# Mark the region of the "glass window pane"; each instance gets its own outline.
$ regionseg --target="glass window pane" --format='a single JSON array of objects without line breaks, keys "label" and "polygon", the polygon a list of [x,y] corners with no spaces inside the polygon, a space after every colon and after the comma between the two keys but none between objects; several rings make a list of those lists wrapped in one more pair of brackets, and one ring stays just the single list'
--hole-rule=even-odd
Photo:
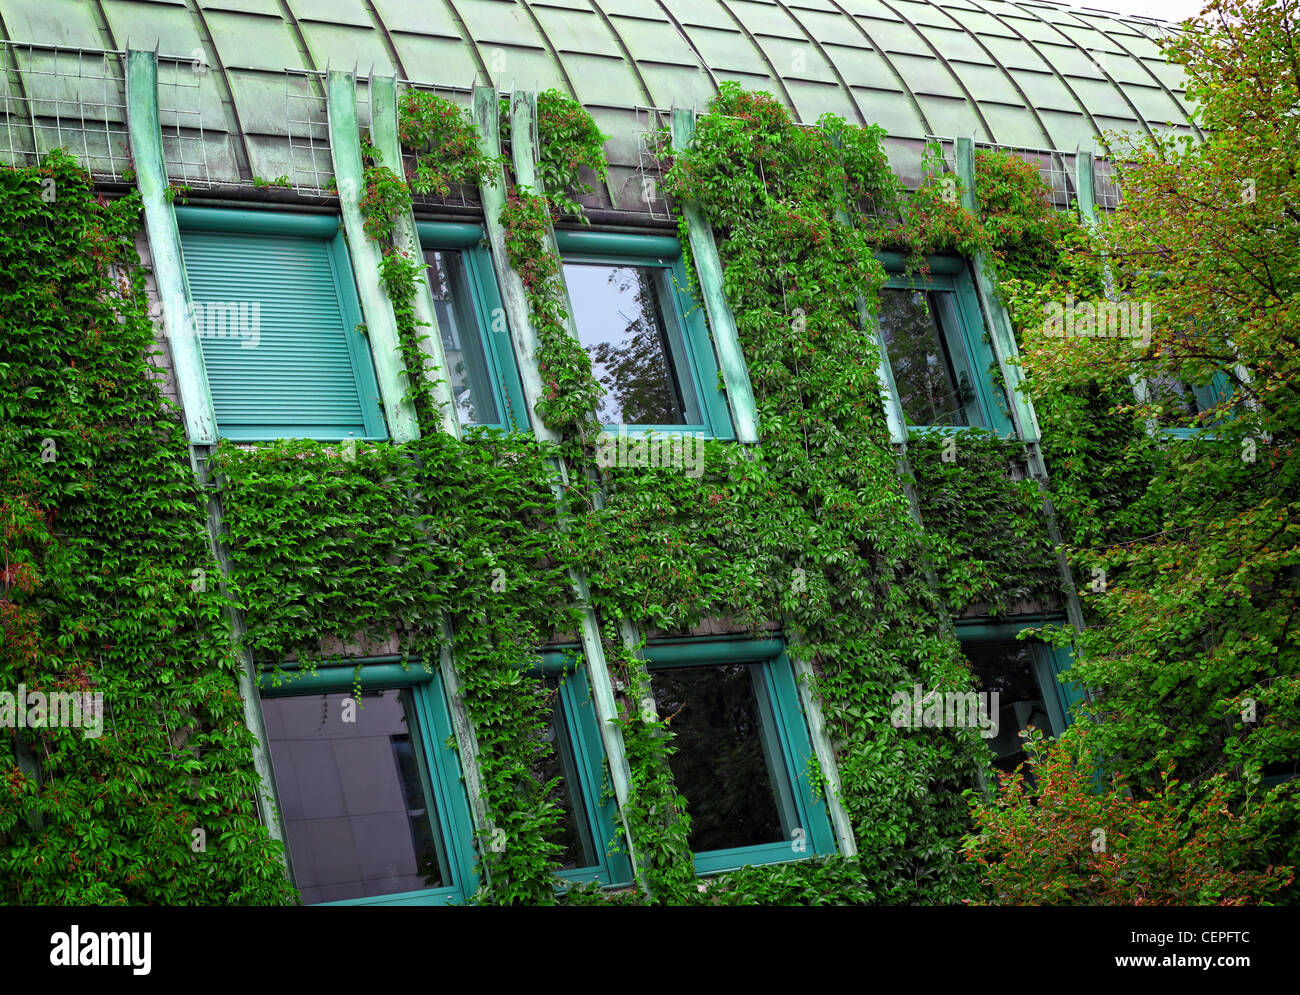
[{"label": "glass window pane", "polygon": [[343,703],[351,693],[266,698],[262,701],[291,859],[304,904],[360,898],[439,887],[450,882],[423,748],[414,709],[414,688],[366,692],[351,715],[356,721],[344,721]]},{"label": "glass window pane", "polygon": [[669,271],[662,267],[619,266],[565,263],[564,272],[580,340],[592,360],[595,376],[606,390],[596,414],[603,424],[679,426],[702,424],[700,410],[678,324],[669,301]]},{"label": "glass window pane", "polygon": [[492,385],[491,369],[485,352],[483,331],[480,325],[462,253],[445,250],[425,251],[425,260],[447,363],[447,375],[456,404],[461,425],[500,425],[502,420]]},{"label": "glass window pane", "polygon": [[1035,671],[1033,651],[1029,643],[1017,642],[967,645],[962,648],[979,680],[981,692],[999,692],[998,736],[989,741],[995,755],[995,766],[1010,771],[1026,759],[1019,732],[1031,724],[1049,737],[1060,730],[1054,730]]},{"label": "glass window pane", "polygon": [[545,736],[547,742],[552,746],[553,752],[539,762],[537,773],[544,783],[554,778],[560,778],[551,797],[562,808],[564,815],[560,836],[556,841],[565,848],[561,858],[561,867],[566,870],[598,866],[598,859],[585,811],[580,813],[574,801],[581,797],[582,784],[573,747],[574,739],[560,689],[561,678],[549,677],[544,679],[545,686],[552,691],[552,708]]},{"label": "glass window pane", "polygon": [[891,368],[905,416],[911,424],[923,426],[936,425],[966,426],[983,424],[978,411],[973,380],[963,352],[953,353],[945,333],[958,334],[954,294],[945,291],[929,292],[908,289],[886,288],[881,290],[879,320]]},{"label": "glass window pane", "polygon": [[1217,402],[1217,396],[1212,387],[1192,385],[1168,374],[1158,374],[1146,379],[1149,402],[1161,405],[1163,410],[1157,420],[1159,424],[1168,427],[1183,427],[1199,413],[1211,409]]},{"label": "glass window pane", "polygon": [[771,738],[763,735],[752,670],[760,664],[732,664],[728,665],[653,669],[652,682],[658,715],[670,720],[676,753],[668,760],[678,789],[685,798],[692,821],[690,843],[693,851],[700,852],[783,841],[783,817],[777,801],[781,796],[774,778],[785,776],[781,758],[767,755]]}]

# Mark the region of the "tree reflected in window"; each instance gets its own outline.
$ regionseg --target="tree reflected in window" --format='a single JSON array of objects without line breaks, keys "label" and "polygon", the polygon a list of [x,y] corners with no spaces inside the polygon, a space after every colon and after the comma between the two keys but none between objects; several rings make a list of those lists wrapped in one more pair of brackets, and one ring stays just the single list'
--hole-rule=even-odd
[{"label": "tree reflected in window", "polygon": [[680,330],[669,302],[668,271],[664,267],[565,263],[564,272],[580,341],[592,360],[594,375],[607,391],[596,412],[602,424],[677,426],[699,424],[702,418]]},{"label": "tree reflected in window", "polygon": [[885,288],[880,291],[879,321],[890,365],[904,413],[910,424],[921,426],[979,426],[983,423],[978,413],[972,375],[961,347],[954,296],[951,292]]}]

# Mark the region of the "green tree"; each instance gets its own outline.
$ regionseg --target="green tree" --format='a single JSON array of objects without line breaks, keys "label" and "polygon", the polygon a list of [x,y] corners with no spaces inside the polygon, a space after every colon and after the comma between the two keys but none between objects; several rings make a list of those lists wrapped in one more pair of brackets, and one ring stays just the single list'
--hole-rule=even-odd
[{"label": "green tree", "polygon": [[[1259,800],[1265,779],[1295,772],[1300,750],[1300,459],[1296,444],[1300,421],[1300,163],[1300,24],[1296,0],[1216,0],[1188,31],[1167,43],[1168,58],[1185,69],[1205,141],[1169,135],[1138,144],[1123,155],[1122,203],[1100,230],[1100,249],[1110,265],[1116,295],[1151,307],[1151,342],[1046,337],[1034,327],[1032,306],[1062,295],[1070,285],[1061,273],[1052,274],[1031,292],[1014,285],[1010,293],[1030,372],[1030,391],[1044,416],[1045,447],[1067,526],[1090,625],[1083,633],[1057,633],[1073,641],[1079,660],[1070,676],[1095,691],[1084,722],[1092,749],[1141,797],[1158,797],[1168,776],[1182,783],[1191,803],[1220,795],[1234,809]],[[1120,400],[1128,377],[1159,384],[1207,385],[1215,373],[1226,374],[1232,394],[1197,420],[1208,429],[1188,440],[1147,433],[1146,426],[1161,417],[1191,426],[1193,417],[1168,403],[1169,390],[1144,405]],[[1235,852],[1243,870],[1297,862],[1297,780],[1267,793],[1259,824],[1268,826],[1269,845]],[[1101,487],[1083,477],[1100,456],[1117,476]],[[1085,452],[1061,440],[1111,439],[1110,453]]]}]

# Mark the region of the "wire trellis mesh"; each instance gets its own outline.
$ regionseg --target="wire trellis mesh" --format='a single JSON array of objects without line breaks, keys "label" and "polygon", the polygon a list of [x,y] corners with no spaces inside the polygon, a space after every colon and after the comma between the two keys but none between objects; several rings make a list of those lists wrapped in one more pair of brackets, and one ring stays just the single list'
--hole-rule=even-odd
[{"label": "wire trellis mesh", "polygon": [[659,161],[665,150],[662,145],[671,126],[671,110],[646,106],[638,106],[634,108],[636,124],[635,136],[638,159],[636,170],[637,194],[640,203],[645,205],[645,212],[654,219],[673,220],[662,186],[662,170]]},{"label": "wire trellis mesh", "polygon": [[1121,193],[1119,178],[1119,172],[1113,160],[1100,157],[1094,157],[1094,183],[1096,204],[1099,209],[1110,211],[1117,209],[1120,203]]},{"label": "wire trellis mesh", "polygon": [[[466,208],[478,206],[477,191],[471,186],[463,184],[453,184],[446,197],[412,192],[413,205],[432,208],[451,206]],[[468,109],[473,91],[473,86],[436,86],[399,78],[398,83],[399,117],[402,97],[406,92],[415,91],[433,94],[456,102]],[[403,148],[403,169],[409,182],[414,174],[414,156]]]},{"label": "wire trellis mesh", "polygon": [[43,156],[60,147],[74,155],[93,176],[118,179],[131,164],[127,127],[124,52],[0,41],[0,158],[12,165],[39,165]]},{"label": "wire trellis mesh", "polygon": [[164,159],[169,181],[191,187],[210,187],[212,182],[208,158],[208,138],[204,130],[202,88],[209,69],[202,60],[158,57],[158,107]]},{"label": "wire trellis mesh", "polygon": [[1053,206],[1059,209],[1067,209],[1077,197],[1077,192],[1074,174],[1075,154],[1055,149],[1022,147],[980,142],[974,142],[974,148],[1012,154],[1037,167],[1044,184],[1050,189]]},{"label": "wire trellis mesh", "polygon": [[313,195],[332,194],[334,174],[329,136],[325,74],[307,70],[285,69],[285,115],[289,157],[289,183],[296,192]]}]

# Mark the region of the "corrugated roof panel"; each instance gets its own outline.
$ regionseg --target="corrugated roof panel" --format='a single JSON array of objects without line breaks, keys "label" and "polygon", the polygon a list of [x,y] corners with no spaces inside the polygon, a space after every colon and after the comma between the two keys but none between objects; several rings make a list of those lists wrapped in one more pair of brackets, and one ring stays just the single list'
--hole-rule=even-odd
[{"label": "corrugated roof panel", "polygon": [[1044,42],[1049,42],[1060,44],[1066,41],[1060,32],[1040,19],[1029,16],[1024,11],[1018,11],[1015,15],[1006,15],[1003,19],[1007,26],[1033,43]]},{"label": "corrugated roof panel", "polygon": [[455,7],[463,19],[471,35],[481,50],[487,45],[508,45],[545,49],[545,44],[527,12],[509,0],[456,0]]},{"label": "corrugated roof panel", "polygon": [[716,0],[659,0],[682,25],[695,25],[728,30],[739,33],[735,21]]},{"label": "corrugated roof panel", "polygon": [[6,0],[3,9],[3,18],[11,39],[16,41],[75,47],[105,48],[105,41],[98,27],[90,6],[78,0]]},{"label": "corrugated roof panel", "polygon": [[780,37],[804,39],[806,35],[788,13],[771,3],[763,3],[752,0],[729,0],[727,5],[736,18],[753,34],[766,34]]},{"label": "corrugated roof panel", "polygon": [[693,52],[681,35],[669,23],[611,15],[611,23],[622,39],[633,59],[639,63],[647,61],[693,67],[698,67],[698,61]]},{"label": "corrugated roof panel", "polygon": [[870,50],[852,49],[839,46],[827,46],[826,51],[836,65],[848,85],[872,87],[893,90],[900,90],[899,79],[880,53]]},{"label": "corrugated roof panel", "polygon": [[1045,72],[1039,73],[1026,70],[1010,70],[1012,75],[1040,110],[1045,108],[1080,115],[1079,105],[1066,86],[1056,75]]},{"label": "corrugated roof panel", "polygon": [[1132,84],[1142,87],[1155,86],[1159,84],[1146,69],[1140,61],[1127,55],[1106,54],[1102,64],[1110,78],[1121,84]]},{"label": "corrugated roof panel", "polygon": [[1085,50],[1081,50],[1062,39],[1057,42],[1039,44],[1039,51],[1048,62],[1060,73],[1067,76],[1101,79],[1101,74],[1097,65]]},{"label": "corrugated roof panel", "polygon": [[634,166],[638,164],[636,128],[637,124],[635,114],[629,110],[604,107],[594,107],[591,112],[594,120],[602,133],[611,136],[604,146],[608,162],[612,165]]},{"label": "corrugated roof panel", "polygon": [[300,26],[312,57],[319,69],[354,70],[363,75],[375,74],[394,75],[396,71],[382,37],[376,32],[350,26],[301,21]]},{"label": "corrugated roof panel", "polygon": [[[982,101],[986,100],[1021,106],[1025,103],[1026,98],[1000,70],[994,66],[955,62],[950,65],[952,69],[976,99]],[[1032,115],[1028,115],[1031,125]]]},{"label": "corrugated roof panel", "polygon": [[1109,82],[1094,78],[1080,78],[1070,77],[1069,82],[1072,88],[1091,113],[1095,115],[1104,114],[1112,117],[1134,118],[1134,111],[1118,90]]},{"label": "corrugated roof panel", "polygon": [[1038,148],[1050,145],[1050,137],[1037,124],[1034,118],[1023,104],[1013,105],[982,100],[978,101],[983,114],[993,132],[995,141],[1000,144],[1018,147]]},{"label": "corrugated roof panel", "polygon": [[991,37],[981,39],[999,63],[1008,69],[1025,69],[1045,72],[1050,71],[1049,64],[1032,48],[1019,39],[1011,39]]},{"label": "corrugated roof panel", "polygon": [[1039,114],[1043,119],[1051,138],[1051,147],[1066,150],[1082,149],[1089,150],[1095,147],[1100,149],[1100,145],[1093,128],[1088,119],[1076,113],[1065,113],[1048,109],[1040,109]]},{"label": "corrugated roof panel", "polygon": [[188,55],[202,44],[192,14],[184,8],[154,5],[146,6],[127,0],[103,0],[104,12],[119,48],[156,49],[165,54]]},{"label": "corrugated roof panel", "polygon": [[576,11],[534,6],[533,10],[539,21],[546,36],[558,51],[610,56],[622,60],[622,51],[599,16],[593,12],[581,13]]},{"label": "corrugated roof panel", "polygon": [[770,72],[767,62],[748,40],[734,31],[725,31],[693,26],[685,28],[691,40],[707,63],[716,71],[724,70],[768,77]]},{"label": "corrugated roof panel", "polygon": [[366,8],[365,0],[284,0],[298,21],[302,22],[306,19],[342,25],[350,25],[371,28],[372,23]]},{"label": "corrugated roof panel", "polygon": [[[788,78],[829,84],[839,87],[839,80],[834,70],[814,44],[808,41],[794,41],[759,35],[756,40],[778,72]],[[850,102],[849,94],[841,93],[842,99],[846,105]]]},{"label": "corrugated roof panel", "polygon": [[286,68],[310,68],[305,64],[290,26],[282,20],[220,12],[209,12],[205,17],[217,51],[227,71],[233,67],[280,71]]},{"label": "corrugated roof panel", "polygon": [[[1061,79],[1078,89],[1090,112],[1112,124],[1130,127],[1186,119],[1177,100],[1184,82],[1181,70],[1164,63],[1154,40],[1164,28],[1031,0],[453,0],[101,0],[111,40],[97,22],[96,5],[72,0],[0,0],[0,15],[14,40],[99,48],[127,42],[187,60],[200,45],[193,5],[202,8],[247,131],[284,134],[284,68],[339,68],[402,72],[427,85],[465,87],[488,71],[500,87],[573,88],[587,105],[704,105],[715,90],[707,72],[776,94],[807,123],[828,109],[856,121],[855,107],[898,137],[916,138],[924,133],[969,134],[1010,144],[1091,144],[1092,125]],[[206,131],[235,126],[217,87],[200,93]],[[617,136],[619,154],[635,155],[634,138]],[[684,25],[689,41],[675,28],[673,16]],[[390,66],[393,46],[403,65]],[[983,122],[995,135],[977,135]]]},{"label": "corrugated roof panel", "polygon": [[932,4],[915,0],[890,0],[889,5],[898,16],[923,27],[952,28],[952,20],[940,9]]},{"label": "corrugated roof panel", "polygon": [[715,69],[714,73],[719,81],[727,80],[736,82],[746,89],[769,92],[779,99],[782,104],[788,106],[788,103],[776,87],[770,76],[763,76],[731,70]]},{"label": "corrugated roof panel", "polygon": [[965,100],[966,96],[947,68],[938,60],[927,54],[910,55],[901,53],[890,53],[889,60],[898,70],[911,90],[918,94],[923,93]]},{"label": "corrugated roof panel", "polygon": [[417,5],[405,0],[370,0],[382,21],[390,31],[403,31],[418,35],[439,35],[459,40],[462,36],[445,0],[421,0]]},{"label": "corrugated roof panel", "polygon": [[497,85],[502,88],[534,88],[540,91],[553,88],[567,94],[570,90],[556,62],[549,52],[501,44],[493,45],[479,44],[479,51],[489,69],[493,74]]},{"label": "corrugated roof panel", "polygon": [[881,125],[889,135],[919,136],[929,133],[929,128],[923,121],[918,110],[907,96],[901,93],[890,93],[854,88],[854,95],[863,115],[868,123]]},{"label": "corrugated roof panel", "polygon": [[1013,29],[995,17],[985,12],[972,10],[953,9],[948,11],[952,18],[961,24],[964,28],[985,38],[1018,39]]},{"label": "corrugated roof panel", "polygon": [[1188,84],[1188,77],[1182,66],[1168,63],[1144,59],[1142,63],[1166,86],[1180,94]]},{"label": "corrugated roof panel", "polygon": [[1186,123],[1186,118],[1174,100],[1162,89],[1155,87],[1142,87],[1134,86],[1125,88],[1126,95],[1137,107],[1143,118],[1150,123],[1161,123],[1170,122],[1182,125]]},{"label": "corrugated roof panel", "polygon": [[922,40],[915,31],[900,20],[858,16],[857,20],[876,46],[884,51],[906,53],[928,51]]},{"label": "corrugated roof panel", "polygon": [[1151,37],[1139,34],[1133,37],[1124,37],[1123,42],[1124,46],[1132,53],[1139,58],[1153,58],[1162,60],[1160,48]]},{"label": "corrugated roof panel", "polygon": [[[227,71],[227,77],[234,99],[240,110],[241,122],[246,134],[256,134],[282,136],[287,135],[286,81],[284,75],[240,70]],[[294,92],[303,92],[303,77],[296,77],[293,81],[295,87]],[[304,109],[305,100],[295,99],[295,117],[300,116],[297,112]]]},{"label": "corrugated roof panel", "polygon": [[615,59],[592,55],[568,54],[565,59],[565,65],[576,91],[576,98],[585,105],[598,105],[628,108],[645,104],[647,100],[630,66],[621,58]]},{"label": "corrugated roof panel", "polygon": [[204,10],[244,12],[278,16],[282,12],[278,0],[197,0],[199,7]]},{"label": "corrugated roof panel", "polygon": [[652,20],[660,22],[664,22],[661,12],[655,7],[648,5],[642,0],[590,0],[591,6],[601,11],[607,16],[624,16],[635,17],[648,21]]},{"label": "corrugated roof panel", "polygon": [[423,67],[438,66],[437,81],[443,85],[467,87],[473,85],[476,78],[482,82],[480,69],[471,50],[461,42],[441,37],[421,36],[396,32],[392,36],[394,46],[408,73],[418,76],[429,76]]},{"label": "corrugated roof panel", "polygon": [[[964,31],[950,25],[949,27],[932,29],[926,33],[926,38],[941,54],[945,61],[954,61],[959,60],[989,64],[989,57],[977,40]],[[922,44],[919,50],[929,53],[930,47]]]},{"label": "corrugated roof panel", "polygon": [[917,99],[931,125],[935,129],[933,133],[944,137],[958,137],[973,136],[976,140],[989,142],[993,140],[981,124],[978,117],[974,114],[969,103],[963,99],[953,99],[918,93]]},{"label": "corrugated roof panel", "polygon": [[853,123],[857,123],[857,109],[841,86],[809,82],[793,79],[786,84],[795,107],[797,120],[812,125],[824,113],[830,112],[846,119]]},{"label": "corrugated roof panel", "polygon": [[702,69],[686,70],[680,68],[643,63],[638,67],[650,90],[654,106],[665,108],[677,106],[703,109],[715,93],[712,83],[706,73]]},{"label": "corrugated roof panel", "polygon": [[1098,115],[1097,120],[1099,128],[1104,135],[1110,137],[1110,133],[1116,133],[1122,135],[1126,133],[1142,138],[1147,134],[1147,130],[1142,123],[1129,118]]},{"label": "corrugated roof panel", "polygon": [[804,29],[822,44],[832,44],[864,46],[870,45],[865,38],[855,30],[852,24],[847,24],[843,15],[833,12],[803,9],[795,9],[791,6],[793,13]]}]

